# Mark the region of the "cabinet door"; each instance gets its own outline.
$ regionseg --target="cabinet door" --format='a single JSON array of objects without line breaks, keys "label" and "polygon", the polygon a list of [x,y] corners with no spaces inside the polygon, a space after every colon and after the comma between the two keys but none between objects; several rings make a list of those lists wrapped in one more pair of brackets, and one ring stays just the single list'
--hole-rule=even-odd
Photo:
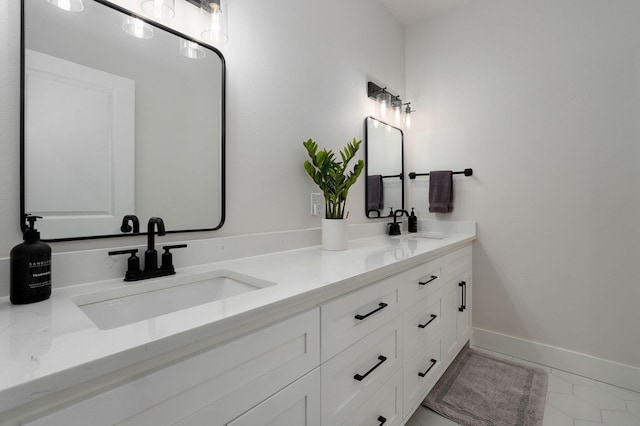
[{"label": "cabinet door", "polygon": [[320,426],[320,376],[319,367],[310,373],[293,383],[247,412],[228,424],[228,426],[253,426],[257,425],[272,426]]},{"label": "cabinet door", "polygon": [[326,426],[341,425],[366,401],[374,395],[401,367],[402,359],[402,318],[398,316],[390,322],[354,344],[321,366],[321,374],[322,388],[321,392],[322,406],[322,424]]},{"label": "cabinet door", "polygon": [[453,280],[448,282],[444,290],[442,298],[442,329],[441,338],[443,355],[443,359],[446,363],[454,359],[460,346],[458,342],[457,328],[458,304],[458,300],[460,292],[457,281]]},{"label": "cabinet door", "polygon": [[426,350],[418,353],[412,358],[405,361],[403,369],[403,383],[404,411],[405,417],[409,417],[414,410],[419,406],[444,370],[441,354],[441,342],[437,341],[429,345]]},{"label": "cabinet door", "polygon": [[102,426],[115,425],[172,425],[188,416],[187,424],[202,425],[223,425],[319,365],[319,312],[317,308],[275,324],[217,347],[176,362],[101,393],[89,397],[44,416],[23,424],[30,426],[58,426],[81,425]]},{"label": "cabinet door", "polygon": [[389,381],[360,407],[342,426],[377,426],[381,425],[388,426],[395,426],[401,424],[402,420],[402,370],[399,370]]},{"label": "cabinet door", "polygon": [[456,279],[456,284],[458,293],[457,314],[457,319],[456,323],[457,331],[457,340],[464,344],[471,336],[471,325],[472,317],[471,313],[472,299],[472,288],[471,271],[469,270]]}]

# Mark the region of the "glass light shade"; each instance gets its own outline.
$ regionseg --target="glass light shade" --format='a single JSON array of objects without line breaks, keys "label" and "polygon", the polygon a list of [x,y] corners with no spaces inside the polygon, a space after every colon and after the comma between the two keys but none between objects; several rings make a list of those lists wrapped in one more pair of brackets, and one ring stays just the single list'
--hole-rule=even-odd
[{"label": "glass light shade", "polygon": [[205,57],[206,53],[204,48],[198,44],[194,42],[184,39],[180,39],[179,44],[179,53],[184,56],[193,59],[201,59]]},{"label": "glass light shade", "polygon": [[202,0],[202,5],[200,13],[201,18],[200,18],[202,29],[201,37],[206,41],[216,45],[224,44],[228,42],[227,13],[227,0]]},{"label": "glass light shade", "polygon": [[122,28],[126,33],[135,37],[143,39],[147,39],[152,38],[154,34],[152,27],[140,19],[129,16],[123,16],[123,21]]},{"label": "glass light shade", "polygon": [[405,115],[405,126],[408,128],[412,127],[411,126],[411,116],[412,110],[409,101],[409,103],[406,104]]},{"label": "glass light shade", "polygon": [[141,8],[147,15],[159,20],[167,20],[172,19],[175,15],[175,0],[144,0],[141,4]]},{"label": "glass light shade", "polygon": [[402,117],[402,105],[401,101],[392,101],[392,108],[394,113],[394,117],[396,122],[400,122]]},{"label": "glass light shade", "polygon": [[75,12],[80,12],[84,9],[84,5],[82,0],[46,0],[51,4],[57,7],[66,11]]},{"label": "glass light shade", "polygon": [[391,102],[391,95],[385,91],[383,90],[381,93],[376,96],[376,100],[380,105],[380,112],[382,116],[386,116],[387,111],[390,106]]}]

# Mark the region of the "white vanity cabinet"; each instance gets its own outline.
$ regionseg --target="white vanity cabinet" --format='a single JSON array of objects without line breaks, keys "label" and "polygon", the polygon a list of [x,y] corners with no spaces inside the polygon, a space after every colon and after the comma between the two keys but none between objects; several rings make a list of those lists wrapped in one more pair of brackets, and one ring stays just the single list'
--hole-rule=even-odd
[{"label": "white vanity cabinet", "polygon": [[127,425],[178,425],[185,426],[218,425],[241,426],[264,425],[282,426],[401,425],[407,421],[451,362],[471,336],[471,243],[460,248],[413,267],[396,269],[397,273],[330,300],[320,298],[306,306],[307,311],[266,326],[256,325],[256,330],[197,353],[171,361],[151,371],[140,371],[125,382],[95,386],[89,391],[82,385],[64,392],[78,394],[51,408],[37,408],[22,412],[10,426]]}]

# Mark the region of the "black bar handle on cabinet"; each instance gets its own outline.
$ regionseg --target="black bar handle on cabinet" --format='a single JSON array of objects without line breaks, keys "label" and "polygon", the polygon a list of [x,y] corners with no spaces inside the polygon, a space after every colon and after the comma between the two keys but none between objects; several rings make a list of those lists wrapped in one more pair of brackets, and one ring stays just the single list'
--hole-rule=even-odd
[{"label": "black bar handle on cabinet", "polygon": [[355,319],[359,320],[363,320],[388,306],[386,303],[379,303],[379,307],[365,315],[357,315],[356,314]]},{"label": "black bar handle on cabinet", "polygon": [[426,327],[431,323],[437,318],[437,315],[433,314],[431,314],[430,317],[431,318],[427,323],[423,324],[419,324],[418,327],[422,329]]},{"label": "black bar handle on cabinet", "polygon": [[387,419],[385,417],[381,416],[379,416],[377,420],[377,421],[381,422],[379,424],[379,426],[383,426],[386,423]]},{"label": "black bar handle on cabinet", "polygon": [[461,312],[463,312],[466,308],[466,283],[465,281],[461,281],[458,286],[462,288],[462,294],[461,305],[458,310]]},{"label": "black bar handle on cabinet", "polygon": [[425,285],[437,279],[438,277],[434,275],[432,275],[427,281],[423,282],[420,282],[419,280],[419,285]]},{"label": "black bar handle on cabinet", "polygon": [[353,378],[358,381],[362,381],[365,378],[387,360],[388,359],[384,356],[380,355],[378,358],[379,362],[363,375],[357,374]]},{"label": "black bar handle on cabinet", "polygon": [[421,377],[425,377],[434,366],[436,365],[437,361],[437,360],[432,358],[431,361],[430,359],[431,364],[428,369],[424,372],[421,372],[417,374]]}]

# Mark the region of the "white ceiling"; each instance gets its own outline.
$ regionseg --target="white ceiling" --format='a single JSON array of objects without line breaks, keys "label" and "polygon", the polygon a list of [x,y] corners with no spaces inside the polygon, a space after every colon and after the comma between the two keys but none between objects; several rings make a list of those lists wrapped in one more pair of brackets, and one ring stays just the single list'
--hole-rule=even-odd
[{"label": "white ceiling", "polygon": [[474,0],[380,0],[383,5],[402,23],[406,26],[428,19],[436,15],[450,11],[450,10]]}]

